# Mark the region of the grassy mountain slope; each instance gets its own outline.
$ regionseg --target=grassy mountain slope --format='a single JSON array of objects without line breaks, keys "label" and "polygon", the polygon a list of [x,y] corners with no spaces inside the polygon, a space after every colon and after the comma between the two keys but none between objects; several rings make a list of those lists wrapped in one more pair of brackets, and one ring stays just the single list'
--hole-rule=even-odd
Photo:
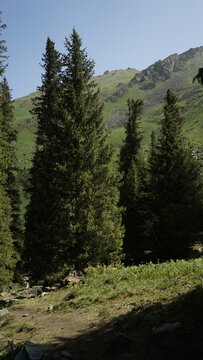
[{"label": "grassy mountain slope", "polygon": [[[101,99],[104,103],[104,120],[110,133],[109,140],[119,149],[125,134],[123,126],[126,120],[127,98],[142,98],[145,102],[145,109],[142,121],[142,126],[144,133],[144,141],[146,145],[149,143],[151,131],[158,129],[163,110],[163,99],[168,88],[175,92],[178,98],[180,107],[185,120],[184,132],[189,141],[202,151],[203,141],[203,88],[197,83],[192,84],[192,80],[203,63],[203,47],[191,49],[180,55],[176,54],[171,55],[162,61],[160,60],[141,72],[131,68],[124,70],[107,71],[102,75],[94,77],[101,89]],[[29,166],[34,147],[34,133],[36,129],[36,121],[30,116],[31,100],[37,93],[33,93],[29,95],[15,100],[14,104],[15,116],[15,125],[18,131],[17,154],[21,168]]]}]

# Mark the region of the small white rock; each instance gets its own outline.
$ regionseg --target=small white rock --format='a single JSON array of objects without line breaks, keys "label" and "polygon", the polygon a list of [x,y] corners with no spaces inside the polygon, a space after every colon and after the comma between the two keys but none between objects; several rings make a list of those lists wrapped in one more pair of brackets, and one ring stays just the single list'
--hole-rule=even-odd
[{"label": "small white rock", "polygon": [[161,326],[157,328],[154,327],[152,330],[153,335],[154,334],[157,334],[165,332],[170,332],[181,327],[183,325],[179,322],[174,322],[176,323],[168,323]]}]

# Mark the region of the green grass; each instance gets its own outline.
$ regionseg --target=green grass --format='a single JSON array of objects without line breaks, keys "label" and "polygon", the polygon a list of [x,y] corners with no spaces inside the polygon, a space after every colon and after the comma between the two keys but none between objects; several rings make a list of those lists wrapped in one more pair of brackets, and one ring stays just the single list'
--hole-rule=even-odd
[{"label": "green grass", "polygon": [[60,303],[56,305],[55,310],[71,311],[74,309],[83,308],[92,304],[104,304],[110,301],[115,300],[123,303],[136,304],[137,307],[149,305],[149,303],[155,303],[158,301],[170,301],[178,294],[184,294],[202,284],[203,266],[203,259],[199,258],[194,260],[187,261],[183,260],[172,261],[160,264],[153,264],[125,267],[122,265],[115,267],[100,266],[88,268],[84,284],[78,286],[74,286],[68,289],[66,294]]},{"label": "green grass", "polygon": [[[191,358],[200,359],[203,349],[201,337],[202,328],[203,274],[203,258],[196,259],[171,261],[155,264],[151,263],[137,266],[125,267],[121,264],[116,266],[100,266],[88,268],[83,282],[78,285],[68,286],[62,290],[47,294],[46,296],[23,300],[12,306],[18,309],[29,309],[28,313],[38,313],[43,320],[52,318],[52,329],[60,348],[69,350],[77,360],[81,358],[79,350],[85,348],[89,359],[113,359],[108,356],[109,352],[108,342],[118,333],[123,333],[135,340],[129,349],[130,353],[135,354],[138,360],[148,359],[157,360],[168,359],[183,360]],[[53,356],[56,350],[51,333],[45,326],[29,323],[29,317],[25,323],[20,323],[9,315],[0,320],[0,332],[4,337],[0,344],[5,346],[6,359],[12,359],[17,347],[26,341],[38,342],[45,345],[49,355]],[[67,323],[76,324],[73,334],[68,326],[68,337],[57,337],[54,322],[64,318]],[[153,336],[152,329],[169,323],[180,322],[181,328],[170,333]],[[77,321],[82,319],[82,324],[87,324],[85,331],[77,327]],[[131,328],[126,328],[126,323],[135,318],[135,325]],[[47,307],[51,304],[55,306],[52,313],[47,313]],[[6,346],[8,339],[10,343]]]}]

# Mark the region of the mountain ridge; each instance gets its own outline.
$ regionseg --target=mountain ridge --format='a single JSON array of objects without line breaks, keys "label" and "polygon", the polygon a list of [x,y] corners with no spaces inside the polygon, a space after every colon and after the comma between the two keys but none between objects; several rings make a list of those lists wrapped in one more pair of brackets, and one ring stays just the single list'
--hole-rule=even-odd
[{"label": "mountain ridge", "polygon": [[[184,134],[188,137],[189,141],[197,146],[203,146],[203,88],[197,83],[193,84],[192,80],[198,71],[198,68],[203,66],[203,46],[192,48],[178,55],[177,53],[170,55],[163,60],[159,60],[140,72],[133,68],[105,71],[103,75],[95,76],[95,80],[101,88],[101,100],[104,104],[104,109],[103,113],[106,126],[109,132],[109,140],[119,149],[125,136],[124,125],[126,121],[127,103],[127,98],[140,98],[144,100],[145,108],[142,120],[142,127],[144,131],[144,143],[149,145],[151,131],[158,128],[160,119],[163,113],[163,104],[167,89],[171,89],[175,93],[178,98],[181,113],[185,117]],[[36,119],[32,118],[29,111],[32,106],[31,98],[37,95],[37,91],[29,95],[19,98],[14,101],[14,111],[15,117],[14,121],[18,131],[17,155],[22,166],[29,166],[32,156],[34,148],[36,126]]]}]

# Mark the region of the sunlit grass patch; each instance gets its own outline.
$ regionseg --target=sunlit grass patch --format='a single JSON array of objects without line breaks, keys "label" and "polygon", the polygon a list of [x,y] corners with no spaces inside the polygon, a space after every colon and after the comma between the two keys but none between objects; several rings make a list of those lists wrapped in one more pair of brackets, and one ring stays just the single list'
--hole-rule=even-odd
[{"label": "sunlit grass patch", "polygon": [[146,304],[150,302],[163,301],[169,301],[178,294],[186,293],[202,283],[203,267],[203,260],[201,258],[193,260],[185,261],[186,260],[169,261],[164,263],[156,264],[151,263],[143,265],[127,267],[121,264],[116,266],[103,266],[89,267],[86,271],[86,276],[84,284],[73,286],[65,291],[66,293],[61,302],[55,306],[55,310],[71,311],[75,309],[82,308],[95,304],[101,304],[110,301],[125,302],[132,302],[133,297],[136,297],[137,306]]}]

